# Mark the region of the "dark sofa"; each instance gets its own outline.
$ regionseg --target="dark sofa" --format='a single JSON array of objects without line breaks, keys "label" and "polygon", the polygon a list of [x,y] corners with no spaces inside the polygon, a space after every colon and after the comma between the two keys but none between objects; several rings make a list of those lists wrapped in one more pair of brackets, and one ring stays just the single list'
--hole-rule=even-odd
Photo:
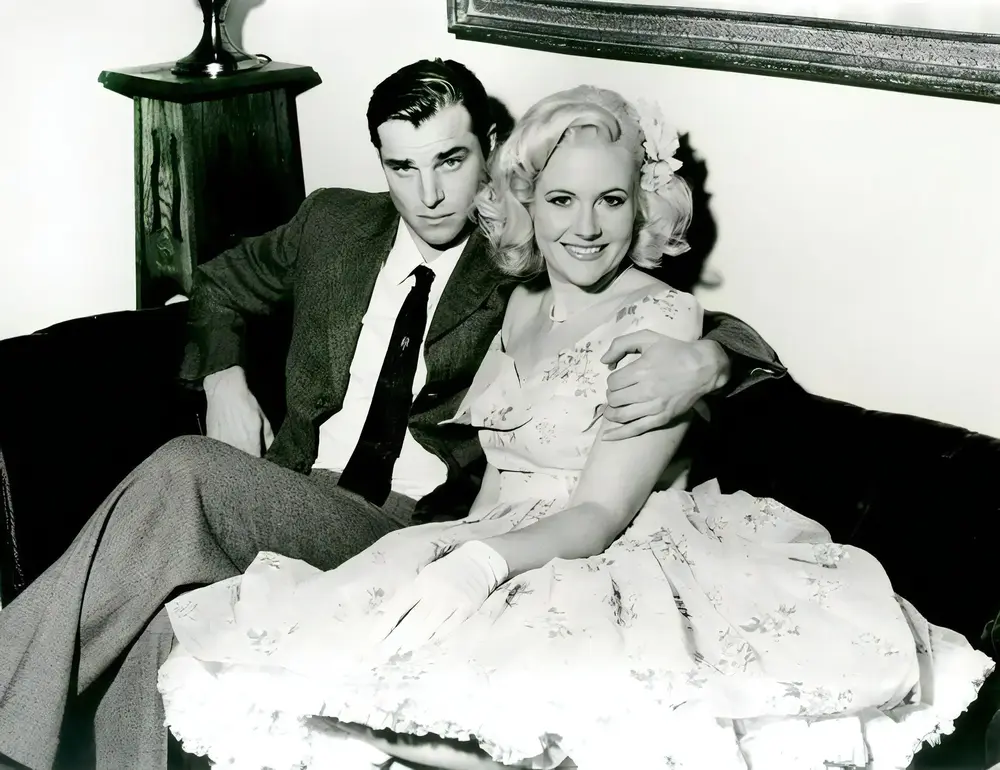
[{"label": "dark sofa", "polygon": [[[696,445],[692,481],[717,477],[725,491],[742,489],[759,496],[770,496],[823,523],[837,540],[867,549],[883,562],[898,593],[912,601],[931,621],[955,629],[996,659],[1000,653],[1000,588],[995,580],[993,527],[1000,517],[1000,440],[919,418],[871,411],[809,394],[787,376],[713,404],[711,423]],[[133,467],[171,437],[202,432],[204,404],[201,394],[184,387],[176,378],[183,346],[186,306],[179,304],[157,309],[115,313],[68,321],[30,335],[0,341],[0,516],[0,602],[7,604],[67,547],[91,512]],[[999,674],[992,676],[952,737],[918,755],[916,767],[979,768],[1000,761],[1000,748],[986,727],[1000,704]],[[288,337],[280,320],[251,331],[247,365],[251,384],[276,427],[282,411],[282,349]],[[984,758],[984,744],[990,743],[992,755]],[[992,729],[1000,734],[1000,714]]]}]

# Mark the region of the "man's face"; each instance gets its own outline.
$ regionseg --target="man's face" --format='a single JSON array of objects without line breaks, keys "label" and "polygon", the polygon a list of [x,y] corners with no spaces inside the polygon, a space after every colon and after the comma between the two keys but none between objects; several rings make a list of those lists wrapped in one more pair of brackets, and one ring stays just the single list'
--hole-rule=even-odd
[{"label": "man's face", "polygon": [[389,120],[377,128],[381,144],[380,156],[392,201],[420,245],[421,241],[435,250],[446,249],[465,234],[474,197],[485,176],[485,161],[480,144],[473,132],[471,118],[463,105],[452,105],[441,110],[417,127],[404,120]]}]

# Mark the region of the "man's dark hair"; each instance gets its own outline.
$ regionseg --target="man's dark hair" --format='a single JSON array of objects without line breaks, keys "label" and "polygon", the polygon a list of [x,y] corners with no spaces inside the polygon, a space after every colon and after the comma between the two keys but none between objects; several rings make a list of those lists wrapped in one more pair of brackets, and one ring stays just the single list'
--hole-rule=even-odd
[{"label": "man's dark hair", "polygon": [[458,104],[463,105],[471,117],[472,129],[482,148],[484,157],[490,154],[490,132],[494,122],[490,100],[480,80],[464,64],[451,60],[422,60],[403,67],[376,86],[369,102],[367,116],[370,138],[376,149],[382,149],[377,128],[388,120],[405,120],[417,127],[446,107]]}]

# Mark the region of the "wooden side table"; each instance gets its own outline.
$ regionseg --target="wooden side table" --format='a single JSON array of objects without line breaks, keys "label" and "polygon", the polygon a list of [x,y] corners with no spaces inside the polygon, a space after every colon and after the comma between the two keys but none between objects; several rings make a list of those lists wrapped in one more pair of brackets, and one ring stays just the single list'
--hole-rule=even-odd
[{"label": "wooden side table", "polygon": [[134,100],[137,308],[158,306],[177,294],[189,295],[194,267],[249,236],[260,234],[288,221],[305,198],[295,96],[321,83],[321,77],[310,67],[274,62],[255,70],[212,78],[180,77],[169,72],[174,62],[102,72],[98,80],[107,88]]}]

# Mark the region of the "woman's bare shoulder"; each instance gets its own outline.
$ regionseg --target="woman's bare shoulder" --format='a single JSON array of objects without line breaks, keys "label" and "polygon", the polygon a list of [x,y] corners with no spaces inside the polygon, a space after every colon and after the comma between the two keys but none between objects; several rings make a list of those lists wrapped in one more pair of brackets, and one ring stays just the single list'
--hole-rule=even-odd
[{"label": "woman's bare shoulder", "polygon": [[533,318],[540,307],[542,296],[542,289],[534,282],[525,282],[517,285],[514,289],[509,298],[503,322],[502,339],[505,343],[511,339],[523,325]]},{"label": "woman's bare shoulder", "polygon": [[638,294],[652,295],[669,291],[675,291],[670,285],[639,269],[631,269],[624,272],[618,280],[619,289],[623,296],[631,297]]}]

